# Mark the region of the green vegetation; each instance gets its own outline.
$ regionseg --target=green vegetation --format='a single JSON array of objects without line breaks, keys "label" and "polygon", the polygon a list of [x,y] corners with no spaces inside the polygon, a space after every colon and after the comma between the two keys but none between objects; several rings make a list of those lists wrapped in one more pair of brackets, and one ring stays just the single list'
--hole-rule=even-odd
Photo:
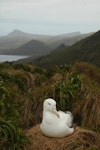
[{"label": "green vegetation", "polygon": [[71,109],[75,98],[79,96],[80,94],[81,86],[81,82],[82,82],[80,78],[76,73],[72,72],[71,73],[67,73],[67,76],[66,76],[64,81],[61,81],[55,84],[54,88],[54,92],[53,95],[55,96],[52,96],[56,99],[59,99],[58,103],[61,108],[61,109],[66,111],[66,109]]},{"label": "green vegetation", "polygon": [[2,78],[0,78],[0,149],[3,150],[13,150],[17,149],[20,150],[24,150],[25,148],[25,144],[28,140],[28,139],[25,135],[20,127],[20,116],[18,111],[18,107],[16,102],[13,98],[12,95],[7,89],[4,85],[4,82]]},{"label": "green vegetation", "polygon": [[57,109],[65,111],[69,111],[71,110],[74,116],[74,123],[79,125],[84,128],[98,132],[100,131],[100,107],[99,103],[100,91],[100,69],[93,65],[86,63],[77,62],[73,65],[64,65],[56,66],[51,68],[45,69],[29,64],[18,64],[6,62],[0,64],[0,150],[19,150],[25,149],[25,145],[28,141],[28,140],[23,131],[24,129],[28,129],[36,124],[41,122],[42,114],[42,106],[45,99],[50,97],[55,99],[57,102]]}]

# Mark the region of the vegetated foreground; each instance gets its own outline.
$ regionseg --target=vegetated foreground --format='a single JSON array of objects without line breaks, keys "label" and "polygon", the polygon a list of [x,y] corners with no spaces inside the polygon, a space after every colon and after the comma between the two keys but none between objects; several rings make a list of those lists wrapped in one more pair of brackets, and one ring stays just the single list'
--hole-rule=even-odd
[{"label": "vegetated foreground", "polygon": [[[68,150],[75,149],[93,150],[100,149],[100,104],[100,69],[93,65],[87,63],[77,62],[72,66],[70,65],[62,65],[46,69],[40,68],[36,66],[29,64],[17,64],[6,62],[0,64],[0,150],[11,150],[24,150],[25,148],[28,150],[36,149],[39,150],[41,145],[41,149],[52,149],[50,150],[57,149],[62,150],[67,148]],[[57,101],[57,108],[64,111],[68,110],[72,112],[74,117],[75,131],[76,132],[72,135],[61,139],[49,138],[42,134],[39,128],[39,124],[41,123],[43,106],[43,101],[50,97]],[[80,125],[80,128],[76,127]]]}]

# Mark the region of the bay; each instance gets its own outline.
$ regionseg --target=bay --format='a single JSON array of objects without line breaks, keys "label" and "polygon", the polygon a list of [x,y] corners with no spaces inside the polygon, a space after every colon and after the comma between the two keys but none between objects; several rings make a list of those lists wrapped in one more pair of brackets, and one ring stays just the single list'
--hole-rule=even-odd
[{"label": "bay", "polygon": [[10,61],[8,62],[16,61],[20,59],[23,59],[29,57],[29,56],[16,55],[0,55],[0,62]]}]

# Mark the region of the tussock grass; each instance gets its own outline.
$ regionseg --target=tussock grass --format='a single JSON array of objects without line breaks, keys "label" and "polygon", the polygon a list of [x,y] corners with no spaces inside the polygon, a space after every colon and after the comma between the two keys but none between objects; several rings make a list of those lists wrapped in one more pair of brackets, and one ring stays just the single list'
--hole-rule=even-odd
[{"label": "tussock grass", "polygon": [[93,130],[100,131],[100,87],[99,72],[100,70],[96,67],[93,65],[85,63],[76,63],[74,69],[77,69],[82,79],[82,80],[81,95],[76,102],[75,106],[73,108],[73,112],[75,119],[81,126],[88,128]]}]

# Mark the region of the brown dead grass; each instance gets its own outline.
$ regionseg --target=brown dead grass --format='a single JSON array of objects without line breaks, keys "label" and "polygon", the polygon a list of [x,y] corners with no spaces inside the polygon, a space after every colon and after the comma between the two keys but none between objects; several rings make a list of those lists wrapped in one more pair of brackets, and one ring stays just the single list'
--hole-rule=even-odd
[{"label": "brown dead grass", "polygon": [[51,138],[44,136],[40,130],[40,128],[39,124],[30,129],[26,131],[27,136],[30,138],[30,142],[26,147],[27,150],[90,150],[88,149],[93,148],[93,150],[99,150],[100,148],[100,134],[95,133],[95,132],[79,128],[80,127],[76,127],[75,130],[74,134],[71,135],[67,137],[61,138]]}]

